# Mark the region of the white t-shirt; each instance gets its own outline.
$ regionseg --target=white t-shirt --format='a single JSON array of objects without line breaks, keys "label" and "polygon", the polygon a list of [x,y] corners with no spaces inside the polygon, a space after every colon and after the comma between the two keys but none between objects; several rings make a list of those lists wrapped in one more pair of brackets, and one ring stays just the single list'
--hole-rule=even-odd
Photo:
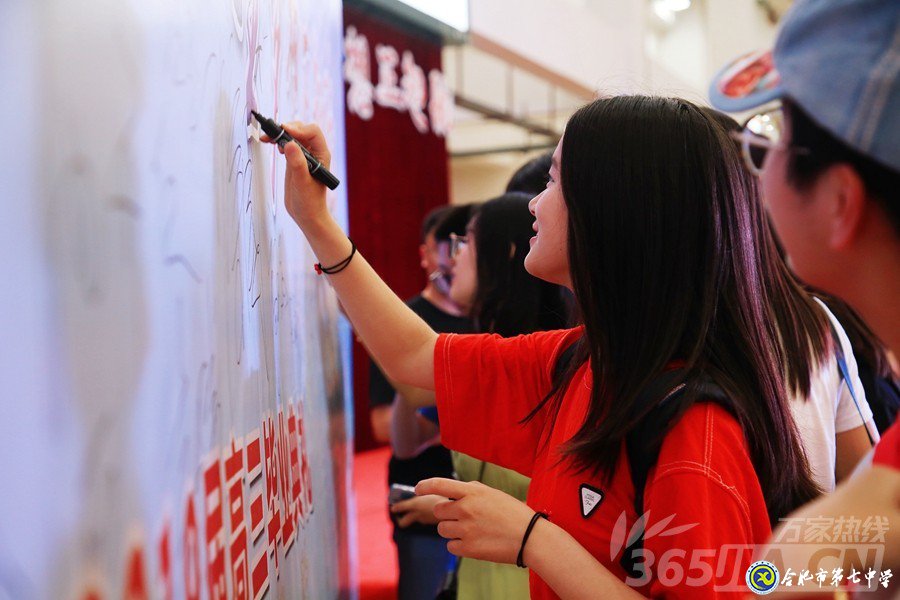
[{"label": "white t-shirt", "polygon": [[[816,371],[812,373],[809,399],[798,396],[792,397],[791,408],[812,472],[814,480],[825,493],[835,489],[836,434],[854,429],[872,420],[872,413],[865,396],[864,390],[858,375],[858,367],[849,341],[841,324],[820,299],[814,298],[827,314],[837,332],[842,347],[851,382],[844,382],[834,354],[825,359]],[[859,410],[848,389],[848,384],[852,384],[859,406]]]}]

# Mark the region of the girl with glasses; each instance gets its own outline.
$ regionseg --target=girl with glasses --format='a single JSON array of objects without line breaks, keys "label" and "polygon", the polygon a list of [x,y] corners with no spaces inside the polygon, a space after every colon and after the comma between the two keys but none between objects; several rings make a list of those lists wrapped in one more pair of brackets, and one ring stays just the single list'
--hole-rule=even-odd
[{"label": "girl with glasses", "polygon": [[[448,296],[473,320],[476,331],[509,337],[539,331],[559,329],[567,325],[567,311],[558,286],[536,278],[524,269],[524,259],[529,251],[533,219],[527,207],[531,196],[521,193],[508,193],[475,207],[464,237],[451,233],[452,281]],[[466,558],[458,565],[457,600],[527,597],[528,593],[528,574],[514,566]],[[530,480],[522,474],[454,451],[453,464],[460,480],[479,482],[525,501]],[[420,496],[394,505],[391,512],[411,514],[423,523],[438,523],[432,512],[435,503],[448,500],[441,496]],[[417,439],[406,439],[402,448],[394,447],[395,453],[406,456],[414,453],[421,443],[438,432],[436,424],[430,428],[421,425]],[[423,413],[432,417],[434,395],[405,394],[400,397],[407,403],[425,405]],[[410,406],[403,406],[399,412],[409,411]]]}]

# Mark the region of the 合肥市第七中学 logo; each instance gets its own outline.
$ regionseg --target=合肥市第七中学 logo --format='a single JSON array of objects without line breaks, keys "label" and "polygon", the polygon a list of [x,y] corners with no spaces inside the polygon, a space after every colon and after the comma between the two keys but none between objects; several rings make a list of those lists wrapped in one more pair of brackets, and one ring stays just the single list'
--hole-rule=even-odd
[{"label": "\u5408\u80a5\u5e02\u7b2c\u4e03\u4e2d\u5b66 logo", "polygon": [[750,565],[746,573],[746,582],[751,591],[759,595],[764,595],[773,592],[779,583],[780,575],[778,570],[775,565],[767,561],[757,561]]}]

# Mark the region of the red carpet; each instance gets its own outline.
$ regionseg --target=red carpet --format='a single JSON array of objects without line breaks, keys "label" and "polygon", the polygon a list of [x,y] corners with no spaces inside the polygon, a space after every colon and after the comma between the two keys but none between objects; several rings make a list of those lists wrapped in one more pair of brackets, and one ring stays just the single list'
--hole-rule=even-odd
[{"label": "red carpet", "polygon": [[356,454],[354,462],[354,485],[355,489],[358,533],[360,600],[396,600],[398,568],[395,548],[391,539],[392,526],[387,514],[387,468],[390,455],[390,447],[386,447]]}]

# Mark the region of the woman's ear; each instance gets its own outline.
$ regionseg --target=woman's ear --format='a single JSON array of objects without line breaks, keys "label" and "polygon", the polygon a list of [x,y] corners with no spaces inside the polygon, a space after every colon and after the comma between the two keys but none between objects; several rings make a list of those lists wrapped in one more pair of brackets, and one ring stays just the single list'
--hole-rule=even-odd
[{"label": "woman's ear", "polygon": [[820,192],[825,196],[819,200],[826,202],[826,217],[829,228],[828,235],[828,243],[834,250],[844,250],[853,244],[859,235],[869,202],[865,185],[858,173],[849,164],[836,164],[828,169],[819,182]]}]

